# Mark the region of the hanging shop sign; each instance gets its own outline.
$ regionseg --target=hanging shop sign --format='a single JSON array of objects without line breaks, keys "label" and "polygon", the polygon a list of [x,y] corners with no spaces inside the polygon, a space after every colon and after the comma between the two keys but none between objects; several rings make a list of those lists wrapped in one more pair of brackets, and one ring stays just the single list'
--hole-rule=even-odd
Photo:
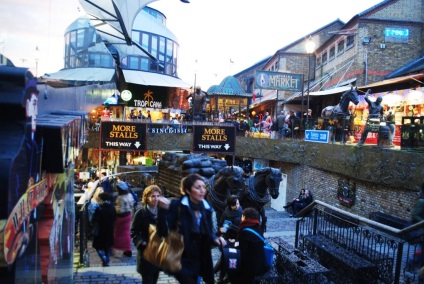
[{"label": "hanging shop sign", "polygon": [[235,126],[215,126],[197,125],[193,127],[193,144],[192,151],[196,153],[218,153],[233,154],[235,151],[235,143],[236,131]]},{"label": "hanging shop sign", "polygon": [[139,151],[146,151],[147,147],[147,127],[145,123],[122,122],[116,121],[102,121],[100,127],[100,149],[107,150],[111,150],[130,151],[134,150]]},{"label": "hanging shop sign", "polygon": [[290,91],[294,91],[301,92],[303,84],[303,74],[295,74],[278,72],[260,71],[255,71],[255,82],[256,88],[265,89],[283,90]]}]

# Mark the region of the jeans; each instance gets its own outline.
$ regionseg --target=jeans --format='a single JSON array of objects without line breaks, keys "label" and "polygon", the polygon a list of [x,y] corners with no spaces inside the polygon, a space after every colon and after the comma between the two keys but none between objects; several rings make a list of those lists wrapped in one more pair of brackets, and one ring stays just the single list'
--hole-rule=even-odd
[{"label": "jeans", "polygon": [[104,265],[108,265],[110,261],[110,249],[100,250],[102,249],[98,249],[96,250]]}]

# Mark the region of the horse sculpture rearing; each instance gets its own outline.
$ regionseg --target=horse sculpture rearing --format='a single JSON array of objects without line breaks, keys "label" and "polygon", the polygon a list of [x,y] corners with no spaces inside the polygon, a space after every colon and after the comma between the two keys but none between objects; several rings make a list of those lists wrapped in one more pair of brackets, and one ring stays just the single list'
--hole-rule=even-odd
[{"label": "horse sculpture rearing", "polygon": [[350,115],[350,112],[348,108],[350,102],[354,103],[356,106],[359,102],[359,99],[357,91],[357,88],[352,86],[350,90],[346,91],[341,97],[340,102],[338,105],[334,106],[328,106],[323,109],[321,113],[321,117],[326,118],[333,118],[342,116],[346,116]]}]

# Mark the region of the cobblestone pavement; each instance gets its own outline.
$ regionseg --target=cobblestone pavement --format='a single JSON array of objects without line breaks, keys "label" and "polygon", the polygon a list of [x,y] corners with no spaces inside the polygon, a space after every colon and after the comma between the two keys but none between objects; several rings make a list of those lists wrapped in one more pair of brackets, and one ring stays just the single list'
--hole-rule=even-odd
[{"label": "cobblestone pavement", "polygon": [[[90,266],[86,267],[79,265],[79,252],[77,248],[75,249],[74,262],[74,283],[123,283],[127,284],[138,283],[142,283],[140,275],[136,271],[136,255],[137,251],[133,247],[133,256],[129,257],[123,256],[122,251],[114,251],[110,263],[110,267],[102,267],[101,261],[96,252],[92,247],[90,242],[88,243]],[[289,213],[270,209],[266,209],[267,218],[268,216],[266,237],[280,237],[289,243],[294,245],[295,231],[295,219],[289,217]],[[161,273],[159,277],[158,284],[173,283],[179,283],[171,276]],[[214,261],[217,261],[220,255],[219,249],[215,248],[212,253]]]}]

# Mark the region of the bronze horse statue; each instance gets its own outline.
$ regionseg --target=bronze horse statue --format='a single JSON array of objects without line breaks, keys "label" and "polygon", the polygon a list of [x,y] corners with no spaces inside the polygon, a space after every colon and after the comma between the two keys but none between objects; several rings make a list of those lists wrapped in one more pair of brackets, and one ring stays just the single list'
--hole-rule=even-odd
[{"label": "bronze horse statue", "polygon": [[262,218],[261,227],[264,232],[266,231],[266,226],[267,218],[265,214],[264,206],[270,202],[271,198],[274,199],[278,198],[279,194],[279,187],[282,180],[282,174],[281,169],[274,168],[270,167],[265,167],[267,168],[260,169],[245,179],[245,188],[240,197],[240,203],[243,209],[248,207],[252,207],[258,210]]},{"label": "bronze horse statue", "polygon": [[206,181],[209,186],[207,198],[208,202],[212,205],[216,212],[218,221],[225,209],[227,205],[227,198],[231,195],[235,195],[239,196],[243,189],[245,185],[244,172],[242,168],[238,166],[226,166],[220,170]]},{"label": "bronze horse statue", "polygon": [[348,108],[349,107],[349,103],[352,102],[356,105],[359,103],[359,99],[357,91],[357,88],[352,86],[350,90],[346,91],[341,97],[339,104],[335,106],[328,106],[323,109],[321,113],[321,117],[326,118],[333,118],[338,117],[349,116],[350,112]]}]

